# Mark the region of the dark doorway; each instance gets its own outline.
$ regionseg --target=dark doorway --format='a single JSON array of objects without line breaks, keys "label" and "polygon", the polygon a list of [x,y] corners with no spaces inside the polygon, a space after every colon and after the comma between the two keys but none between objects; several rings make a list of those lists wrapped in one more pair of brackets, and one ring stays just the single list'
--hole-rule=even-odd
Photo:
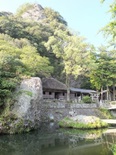
[{"label": "dark doorway", "polygon": [[59,92],[55,92],[55,99],[59,99],[59,95],[60,93]]}]

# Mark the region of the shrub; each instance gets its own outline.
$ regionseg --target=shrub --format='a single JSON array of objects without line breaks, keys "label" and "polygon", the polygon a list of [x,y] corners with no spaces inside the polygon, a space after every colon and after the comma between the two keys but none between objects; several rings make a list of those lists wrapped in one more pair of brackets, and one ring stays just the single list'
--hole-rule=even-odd
[{"label": "shrub", "polygon": [[109,110],[102,108],[100,108],[100,110],[107,119],[109,119],[113,118]]},{"label": "shrub", "polygon": [[92,101],[90,96],[83,96],[82,102],[83,101],[85,103],[91,103]]},{"label": "shrub", "polygon": [[99,118],[93,122],[93,121],[87,123],[80,121],[76,120],[76,121],[71,118],[66,117],[59,122],[59,126],[65,128],[69,128],[84,129],[96,129],[101,128],[108,127],[108,124],[100,120]]},{"label": "shrub", "polygon": [[113,144],[111,148],[111,149],[113,153],[113,155],[115,155],[116,153],[116,144]]}]

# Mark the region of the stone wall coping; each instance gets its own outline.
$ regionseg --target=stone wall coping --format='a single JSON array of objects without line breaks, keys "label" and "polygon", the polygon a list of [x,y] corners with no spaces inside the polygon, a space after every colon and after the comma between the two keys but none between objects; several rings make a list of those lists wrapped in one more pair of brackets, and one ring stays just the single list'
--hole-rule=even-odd
[{"label": "stone wall coping", "polygon": [[84,103],[76,104],[72,103],[60,102],[43,102],[43,107],[44,105],[47,106],[49,108],[59,108],[57,109],[64,108],[69,108],[67,107],[72,108],[97,108],[97,104],[93,103],[88,104]]}]

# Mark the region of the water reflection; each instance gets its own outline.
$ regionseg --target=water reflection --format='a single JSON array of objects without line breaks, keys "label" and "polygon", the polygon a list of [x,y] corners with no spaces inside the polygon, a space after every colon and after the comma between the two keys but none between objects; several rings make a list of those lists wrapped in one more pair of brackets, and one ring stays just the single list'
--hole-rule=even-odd
[{"label": "water reflection", "polygon": [[100,130],[88,131],[85,132],[77,130],[65,130],[59,129],[55,130],[54,126],[49,126],[48,130],[43,130],[46,129],[44,125],[44,129],[33,132],[27,134],[17,135],[9,135],[1,136],[0,141],[0,155],[112,155],[111,145],[108,145],[114,141],[114,136],[113,136],[109,134],[102,134],[103,131]]},{"label": "water reflection", "polygon": [[112,155],[116,155],[116,129],[113,129],[108,132],[102,135],[102,137],[103,137],[105,142],[108,149],[112,151],[111,152],[114,154]]}]

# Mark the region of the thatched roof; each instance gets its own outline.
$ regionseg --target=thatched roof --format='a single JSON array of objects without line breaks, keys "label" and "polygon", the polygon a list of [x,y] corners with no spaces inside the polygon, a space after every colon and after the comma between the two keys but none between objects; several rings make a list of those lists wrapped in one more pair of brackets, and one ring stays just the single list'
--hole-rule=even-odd
[{"label": "thatched roof", "polygon": [[46,78],[42,79],[42,81],[43,89],[47,89],[58,90],[67,90],[67,89],[66,85],[59,81],[53,78]]}]

